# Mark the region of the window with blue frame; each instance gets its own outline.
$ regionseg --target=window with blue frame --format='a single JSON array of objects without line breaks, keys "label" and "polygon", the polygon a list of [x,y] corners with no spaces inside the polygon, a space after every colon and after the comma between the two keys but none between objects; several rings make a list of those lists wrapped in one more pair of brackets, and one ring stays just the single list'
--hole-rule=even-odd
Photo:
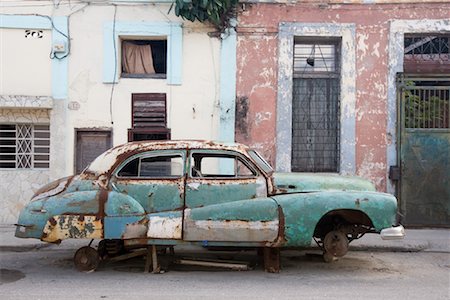
[{"label": "window with blue frame", "polygon": [[121,58],[121,77],[138,78],[166,78],[167,68],[167,39],[121,39],[121,46],[122,53]]}]

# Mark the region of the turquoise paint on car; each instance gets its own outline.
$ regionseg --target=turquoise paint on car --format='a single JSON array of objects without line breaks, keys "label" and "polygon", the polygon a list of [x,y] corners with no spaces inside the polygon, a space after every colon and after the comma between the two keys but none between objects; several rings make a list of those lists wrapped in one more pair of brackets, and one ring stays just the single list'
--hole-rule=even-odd
[{"label": "turquoise paint on car", "polygon": [[[186,244],[253,247],[308,247],[314,236],[323,247],[327,235],[339,233],[350,241],[368,232],[379,233],[386,238],[402,238],[404,233],[402,226],[396,227],[397,200],[393,195],[376,192],[372,183],[360,178],[326,174],[274,173],[265,161],[244,145],[206,141],[159,141],[155,142],[134,142],[115,147],[102,154],[84,171],[79,175],[58,180],[40,189],[29,204],[21,212],[17,226],[16,237],[42,239],[45,230],[46,241],[57,242],[65,236],[54,230],[83,230],[87,228],[97,228],[94,236],[109,239],[124,240],[126,245],[141,246],[152,244],[169,245]],[[220,160],[216,158],[227,158],[227,167],[225,171],[220,169]],[[150,163],[155,166],[141,173],[142,162]],[[57,226],[52,226],[56,219],[65,221]],[[204,166],[202,162],[205,157],[208,163]],[[80,238],[84,235],[68,235]],[[134,159],[136,164],[127,164]]]},{"label": "turquoise paint on car", "polygon": [[273,175],[275,185],[278,190],[278,193],[287,193],[310,192],[329,190],[338,190],[361,191],[375,191],[375,186],[370,182],[362,178],[351,176],[344,176],[336,174],[324,173],[277,173],[276,171]]},{"label": "turquoise paint on car", "polygon": [[115,217],[134,216],[143,215],[145,214],[145,210],[142,206],[138,201],[132,197],[128,195],[114,191],[108,193],[108,199],[105,205],[105,215],[109,217]]},{"label": "turquoise paint on car", "polygon": [[270,221],[278,218],[278,207],[277,202],[270,198],[256,198],[258,199],[243,200],[220,204],[210,205],[203,207],[192,209],[190,215],[193,220],[212,220],[223,221],[230,220],[253,221]]},{"label": "turquoise paint on car", "polygon": [[377,232],[394,224],[397,208],[397,203],[396,198],[389,194],[369,192],[353,191],[325,191],[321,192],[279,195],[271,197],[282,207],[285,219],[285,238],[287,241],[286,246],[309,246],[316,226],[323,216],[330,212],[343,209],[358,211],[365,213],[371,220]]},{"label": "turquoise paint on car", "polygon": [[117,191],[120,193],[125,193],[139,203],[147,213],[165,211],[179,209],[183,206],[183,195],[180,191],[182,187],[180,182],[169,182],[165,181],[161,182],[157,182],[157,180],[146,180],[145,184],[135,181],[127,181],[127,184],[116,183]]},{"label": "turquoise paint on car", "polygon": [[132,224],[136,224],[145,219],[145,216],[106,216],[104,219],[104,239],[123,239],[123,236],[126,231],[127,225]]},{"label": "turquoise paint on car", "polygon": [[189,181],[187,185],[186,198],[186,208],[193,208],[213,205],[218,204],[226,204],[230,202],[247,199],[252,199],[257,197],[256,195],[257,186],[256,181],[244,183],[233,183],[232,180],[226,179],[221,183],[219,183],[220,180],[209,183],[211,184],[206,184],[196,181]]}]

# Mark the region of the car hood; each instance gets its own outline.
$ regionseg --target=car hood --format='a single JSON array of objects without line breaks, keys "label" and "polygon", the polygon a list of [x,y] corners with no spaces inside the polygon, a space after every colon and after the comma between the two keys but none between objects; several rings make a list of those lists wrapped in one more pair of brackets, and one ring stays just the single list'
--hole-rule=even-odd
[{"label": "car hood", "polygon": [[353,176],[342,176],[337,174],[319,173],[275,173],[273,174],[275,189],[275,194],[297,193],[302,192],[313,192],[331,190],[341,190],[364,191],[375,191],[375,186],[369,181],[359,177]]}]

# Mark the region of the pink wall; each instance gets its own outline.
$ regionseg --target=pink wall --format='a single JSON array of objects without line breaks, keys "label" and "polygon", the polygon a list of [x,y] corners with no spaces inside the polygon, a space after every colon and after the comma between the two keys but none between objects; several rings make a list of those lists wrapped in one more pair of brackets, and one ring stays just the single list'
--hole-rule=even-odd
[{"label": "pink wall", "polygon": [[236,140],[259,149],[266,158],[274,165],[275,161],[277,84],[278,62],[278,26],[280,22],[323,23],[354,23],[356,27],[356,152],[356,174],[369,179],[376,184],[378,190],[385,191],[386,187],[386,148],[389,138],[386,134],[387,114],[387,92],[389,20],[398,19],[434,19],[450,18],[450,3],[442,4],[374,5],[331,5],[325,8],[312,4],[246,4],[244,11],[239,14],[238,25],[237,72],[237,97],[238,113],[236,117]]}]

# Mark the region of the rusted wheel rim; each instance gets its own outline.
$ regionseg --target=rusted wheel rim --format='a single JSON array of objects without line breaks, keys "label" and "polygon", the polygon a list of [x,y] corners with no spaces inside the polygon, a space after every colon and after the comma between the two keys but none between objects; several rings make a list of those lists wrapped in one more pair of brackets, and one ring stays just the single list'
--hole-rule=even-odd
[{"label": "rusted wheel rim", "polygon": [[86,272],[91,272],[97,269],[100,260],[99,257],[98,252],[93,248],[88,246],[84,246],[77,250],[74,256],[74,262],[75,266],[79,271]]},{"label": "rusted wheel rim", "polygon": [[347,253],[349,244],[347,236],[342,232],[337,230],[335,231],[328,232],[324,239],[324,247],[326,252],[336,257],[341,257],[345,255]]}]

